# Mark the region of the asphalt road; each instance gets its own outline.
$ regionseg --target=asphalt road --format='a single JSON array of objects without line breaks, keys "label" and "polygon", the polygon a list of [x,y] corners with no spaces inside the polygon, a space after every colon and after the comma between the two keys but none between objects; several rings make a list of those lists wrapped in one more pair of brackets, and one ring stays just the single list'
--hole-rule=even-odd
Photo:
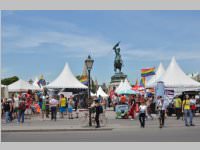
[{"label": "asphalt road", "polygon": [[137,127],[139,128],[125,129],[117,129],[110,131],[78,131],[56,132],[16,132],[14,133],[2,132],[2,136],[1,138],[2,142],[200,142],[200,129],[199,125],[194,127],[167,127],[162,129],[156,128],[158,127],[150,128],[144,128],[144,129]]}]

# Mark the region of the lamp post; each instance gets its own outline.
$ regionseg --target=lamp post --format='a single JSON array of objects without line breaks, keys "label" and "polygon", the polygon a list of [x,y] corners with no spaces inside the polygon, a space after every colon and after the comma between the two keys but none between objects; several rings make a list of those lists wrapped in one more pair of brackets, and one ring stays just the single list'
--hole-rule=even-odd
[{"label": "lamp post", "polygon": [[88,72],[88,101],[89,115],[89,126],[92,126],[91,116],[91,112],[90,103],[89,102],[91,97],[90,96],[90,92],[91,94],[90,89],[90,74],[93,64],[94,60],[90,57],[90,54],[86,60],[85,59],[85,64],[87,68]]}]

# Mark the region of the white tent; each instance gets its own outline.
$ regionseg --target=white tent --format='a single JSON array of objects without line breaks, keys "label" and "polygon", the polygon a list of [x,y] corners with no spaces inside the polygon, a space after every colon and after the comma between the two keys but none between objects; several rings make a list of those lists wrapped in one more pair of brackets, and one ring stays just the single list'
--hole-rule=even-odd
[{"label": "white tent", "polygon": [[34,86],[39,87],[38,83],[39,79],[36,77],[33,83]]},{"label": "white tent", "polygon": [[19,80],[9,85],[8,86],[8,91],[11,92],[28,91],[26,90],[39,90],[41,89],[37,87],[33,85],[32,85],[25,81],[21,79],[19,79]]},{"label": "white tent", "polygon": [[183,91],[197,89],[199,89],[200,87],[200,83],[192,79],[185,74],[177,63],[175,59],[175,57],[173,57],[170,64],[167,69],[165,73],[162,78],[158,80],[161,81],[163,81],[166,88],[170,89],[170,88],[175,90],[175,92],[177,88],[180,91],[178,92]]},{"label": "white tent", "polygon": [[96,94],[98,98],[99,95],[104,98],[109,96],[103,91],[104,90],[100,87],[102,86],[100,86],[97,91],[97,94]]},{"label": "white tent", "polygon": [[120,88],[121,89],[117,89],[119,90],[115,93],[120,94],[122,92],[126,92],[130,93],[130,92],[135,94],[135,91],[133,91],[131,86],[127,79],[125,79],[125,80]]},{"label": "white tent", "polygon": [[115,92],[116,94],[119,90],[120,92],[120,90],[123,85],[123,82],[122,79],[118,87],[116,88]]},{"label": "white tent", "polygon": [[64,67],[64,68],[60,74],[56,79],[46,86],[48,88],[72,88],[83,89],[87,89],[88,87],[83,84],[75,77],[71,71],[71,70],[69,66],[67,62]]},{"label": "white tent", "polygon": [[132,88],[130,84],[126,78],[123,83],[119,89],[118,89],[116,93],[119,93],[119,91],[127,90],[131,90]]},{"label": "white tent", "polygon": [[154,87],[155,86],[157,81],[164,75],[165,71],[164,67],[163,67],[162,63],[160,63],[158,68],[154,76],[147,82],[146,87]]},{"label": "white tent", "polygon": [[126,78],[120,90],[127,90],[132,89],[131,85],[130,84]]},{"label": "white tent", "polygon": [[91,93],[93,92],[90,93],[92,97],[98,96],[95,94],[97,93]]}]

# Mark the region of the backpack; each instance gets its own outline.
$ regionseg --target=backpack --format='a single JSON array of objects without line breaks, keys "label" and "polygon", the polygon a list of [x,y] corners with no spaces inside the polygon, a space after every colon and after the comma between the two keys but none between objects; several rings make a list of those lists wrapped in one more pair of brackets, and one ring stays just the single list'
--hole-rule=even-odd
[{"label": "backpack", "polygon": [[99,112],[100,114],[103,113],[103,107],[101,106],[99,106]]},{"label": "backpack", "polygon": [[20,102],[19,106],[19,110],[25,111],[26,109],[26,107],[25,102]]}]

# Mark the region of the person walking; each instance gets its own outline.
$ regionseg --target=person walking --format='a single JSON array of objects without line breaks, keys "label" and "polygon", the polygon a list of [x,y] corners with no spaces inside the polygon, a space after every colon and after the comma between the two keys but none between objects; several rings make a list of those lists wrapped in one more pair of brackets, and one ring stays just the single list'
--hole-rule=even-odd
[{"label": "person walking", "polygon": [[18,119],[18,123],[21,123],[19,122],[24,123],[24,115],[26,108],[26,106],[25,99],[22,99],[21,101],[20,99],[19,106]]},{"label": "person walking", "polygon": [[95,118],[96,124],[96,128],[100,128],[100,124],[99,119],[100,114],[103,113],[103,108],[100,104],[98,100],[95,100]]},{"label": "person walking", "polygon": [[139,119],[141,127],[141,128],[145,128],[145,119],[147,112],[147,106],[146,106],[144,101],[142,101],[140,106],[139,107]]},{"label": "person walking", "polygon": [[66,100],[63,94],[60,95],[60,100],[59,104],[60,108],[61,118],[64,118],[64,114],[66,111]]},{"label": "person walking", "polygon": [[131,116],[131,120],[134,120],[135,118],[135,110],[136,104],[135,103],[135,99],[132,98],[131,101],[130,105],[129,116]]},{"label": "person walking", "polygon": [[152,100],[153,99],[149,98],[147,100],[146,106],[147,104],[147,113],[148,119],[150,117],[152,121],[153,119],[152,112],[151,103],[152,105]]},{"label": "person walking", "polygon": [[4,100],[3,107],[5,115],[5,122],[8,123],[10,122],[10,116],[9,116],[11,109],[11,105],[9,101],[9,99],[8,101],[6,97]]},{"label": "person walking", "polygon": [[165,116],[166,110],[168,106],[167,100],[164,100],[161,95],[160,97],[159,95],[158,99],[157,108],[159,112],[159,122],[160,126],[158,127],[163,128],[164,126],[165,120]]},{"label": "person walking", "polygon": [[51,120],[53,120],[53,118],[56,122],[57,111],[58,99],[57,101],[55,94],[50,101],[51,115]]},{"label": "person walking", "polygon": [[176,113],[177,120],[179,120],[181,116],[181,112],[182,102],[180,98],[177,96],[179,95],[177,95],[174,100],[175,109]]},{"label": "person walking", "polygon": [[194,126],[193,121],[193,117],[192,112],[190,108],[190,102],[189,95],[186,95],[185,100],[184,98],[183,102],[182,106],[183,104],[182,110],[184,113],[185,126],[189,127],[187,126],[189,126],[188,121],[188,115],[190,119],[190,126]]}]

